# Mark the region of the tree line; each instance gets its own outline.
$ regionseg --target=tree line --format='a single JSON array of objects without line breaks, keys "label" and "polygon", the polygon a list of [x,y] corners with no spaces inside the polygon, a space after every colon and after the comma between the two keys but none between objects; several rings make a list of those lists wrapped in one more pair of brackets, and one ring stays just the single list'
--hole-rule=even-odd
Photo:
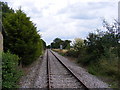
[{"label": "tree line", "polygon": [[56,49],[60,49],[60,45],[62,45],[62,49],[70,49],[70,45],[71,41],[69,40],[62,40],[59,38],[55,38],[51,44],[47,46],[49,47],[47,48]]}]

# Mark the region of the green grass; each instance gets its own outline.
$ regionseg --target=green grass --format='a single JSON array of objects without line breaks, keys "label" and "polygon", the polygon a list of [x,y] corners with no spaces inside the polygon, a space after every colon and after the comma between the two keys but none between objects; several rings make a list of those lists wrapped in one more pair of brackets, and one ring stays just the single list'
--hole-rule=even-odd
[{"label": "green grass", "polygon": [[96,63],[92,63],[89,65],[88,65],[87,69],[88,67],[88,72],[92,74],[100,77],[104,77],[106,79],[107,78],[108,79],[107,83],[111,85],[109,86],[112,88],[118,88],[118,80],[120,80],[119,76],[120,78],[120,72],[118,72],[118,60],[115,56],[112,60],[108,59],[105,59],[107,58],[103,57],[99,60],[100,61]]}]

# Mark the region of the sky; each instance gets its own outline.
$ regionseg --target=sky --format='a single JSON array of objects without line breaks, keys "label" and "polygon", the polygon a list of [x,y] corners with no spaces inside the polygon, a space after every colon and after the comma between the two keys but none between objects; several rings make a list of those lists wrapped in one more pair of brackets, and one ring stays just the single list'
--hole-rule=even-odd
[{"label": "sky", "polygon": [[40,30],[39,34],[40,34],[42,39],[47,43],[47,45],[51,43],[57,37],[62,39],[63,40],[74,40],[74,38],[86,38],[87,36],[90,32],[94,32],[97,29],[104,29],[102,26],[102,20],[105,19],[110,23],[111,23],[115,20],[113,19],[117,19],[118,15],[118,1],[120,0],[2,0],[0,1],[8,2],[9,7],[14,8],[12,9],[17,10],[21,5],[21,9],[26,13],[28,17],[31,17],[31,21],[33,21],[35,25],[36,23],[37,30]]}]

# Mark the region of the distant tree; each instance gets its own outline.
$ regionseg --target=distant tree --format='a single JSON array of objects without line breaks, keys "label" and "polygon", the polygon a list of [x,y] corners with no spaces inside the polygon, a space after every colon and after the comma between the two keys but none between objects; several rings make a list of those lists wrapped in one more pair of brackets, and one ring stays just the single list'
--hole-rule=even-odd
[{"label": "distant tree", "polygon": [[44,51],[46,48],[46,42],[42,39],[41,39],[43,46]]},{"label": "distant tree", "polygon": [[63,45],[63,49],[70,49],[70,45],[71,41],[70,40],[66,40],[61,44]]},{"label": "distant tree", "polygon": [[55,43],[63,41],[59,38],[55,38],[53,41]]},{"label": "distant tree", "polygon": [[50,45],[49,46],[48,44],[47,49],[50,49]]},{"label": "distant tree", "polygon": [[63,42],[64,41],[59,38],[55,38],[51,44],[51,48],[60,48],[60,44],[61,46]]},{"label": "distant tree", "polygon": [[54,43],[52,42],[50,46],[52,47],[50,48],[56,48]]},{"label": "distant tree", "polygon": [[62,40],[59,38],[55,38],[51,44],[51,48],[54,48],[59,49],[60,47],[61,44],[63,48],[64,49],[70,49],[70,42],[72,41],[68,40]]},{"label": "distant tree", "polygon": [[78,51],[82,48],[84,44],[84,40],[80,38],[75,38],[72,45],[73,45],[73,48],[77,51]]}]

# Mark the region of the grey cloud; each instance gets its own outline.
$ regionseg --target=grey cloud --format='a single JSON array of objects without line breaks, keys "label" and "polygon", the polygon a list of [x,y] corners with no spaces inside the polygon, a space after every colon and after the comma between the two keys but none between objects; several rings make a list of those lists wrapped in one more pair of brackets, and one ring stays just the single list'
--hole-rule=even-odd
[{"label": "grey cloud", "polygon": [[60,10],[58,13],[59,14],[68,14],[69,17],[73,19],[81,19],[85,20],[92,19],[100,18],[100,16],[98,12],[99,12],[99,10],[104,8],[113,6],[113,3],[111,2],[90,2],[86,3],[79,3],[73,4],[65,8]]},{"label": "grey cloud", "polygon": [[115,2],[92,2],[88,2],[88,6],[91,6],[88,8],[93,9],[99,9],[108,7],[113,6],[113,3],[115,4]]}]

